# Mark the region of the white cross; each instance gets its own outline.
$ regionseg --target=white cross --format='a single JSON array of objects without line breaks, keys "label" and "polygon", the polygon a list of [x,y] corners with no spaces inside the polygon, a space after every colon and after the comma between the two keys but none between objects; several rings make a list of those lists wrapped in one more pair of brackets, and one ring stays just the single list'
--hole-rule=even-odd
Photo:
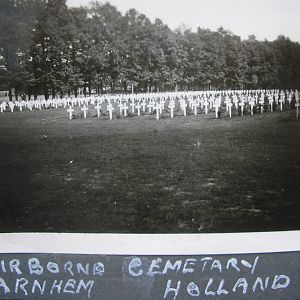
[{"label": "white cross", "polygon": [[269,101],[270,109],[272,113],[273,111],[273,98],[270,98]]},{"label": "white cross", "polygon": [[142,107],[143,112],[145,112],[146,108],[146,102],[143,98]]},{"label": "white cross", "polygon": [[210,108],[213,108],[214,100],[211,96],[209,99]]},{"label": "white cross", "polygon": [[85,107],[81,108],[81,112],[82,110],[84,114],[84,118],[86,118],[86,114],[87,114],[88,107],[84,104],[84,106]]},{"label": "white cross", "polygon": [[197,115],[197,111],[198,109],[196,99],[194,102],[193,100],[192,106],[193,104],[194,111],[194,115]]},{"label": "white cross", "polygon": [[154,105],[154,107],[153,107],[156,111],[156,119],[158,120],[159,119],[160,109],[160,105],[157,101]]},{"label": "white cross", "polygon": [[299,116],[299,106],[300,106],[299,102],[297,102],[295,103],[296,111],[296,117],[298,120]]},{"label": "white cross", "polygon": [[241,105],[241,115],[243,116],[244,105],[244,101],[243,98],[239,104],[240,107]]},{"label": "white cross", "polygon": [[255,104],[255,103],[254,99],[251,99],[249,103],[250,104],[251,114],[252,116],[253,114],[253,108]]},{"label": "white cross", "polygon": [[72,114],[74,110],[70,105],[68,110],[67,108],[67,112],[69,113],[69,118],[71,121],[72,117]]},{"label": "white cross", "polygon": [[281,112],[283,109],[283,105],[284,99],[281,97],[279,101],[280,103]]},{"label": "white cross", "polygon": [[239,104],[238,99],[236,96],[234,99],[234,102],[236,110],[236,114],[238,115],[238,102]]},{"label": "white cross", "polygon": [[110,102],[107,107],[107,110],[109,113],[110,120],[112,120],[112,112],[114,109],[112,104]]},{"label": "white cross", "polygon": [[135,112],[135,103],[133,100],[132,103],[130,105],[132,109],[132,114],[136,113]]},{"label": "white cross", "polygon": [[136,105],[136,109],[137,109],[138,116],[140,116],[140,113],[141,105],[139,101]]},{"label": "white cross", "polygon": [[172,109],[171,110],[171,118],[175,117],[174,116],[175,101],[172,99],[169,104],[168,108]]},{"label": "white cross", "polygon": [[181,103],[181,108],[183,112],[184,116],[186,116],[186,111],[187,105],[184,99]]},{"label": "white cross", "polygon": [[15,111],[14,110],[14,108],[15,104],[11,101],[10,100],[9,105],[11,112]]},{"label": "white cross", "polygon": [[[118,106],[119,107],[120,115],[122,115],[123,109],[123,104],[120,100]],[[109,104],[111,104],[110,101]]]},{"label": "white cross", "polygon": [[205,114],[209,113],[208,112],[208,104],[209,104],[207,100],[207,97],[204,102],[205,110]]},{"label": "white cross", "polygon": [[232,115],[232,107],[233,105],[231,101],[229,100],[227,104],[228,108],[229,116],[231,119]]},{"label": "white cross", "polygon": [[97,116],[100,117],[101,104],[100,106],[99,102],[95,107],[95,108],[97,111]]},{"label": "white cross", "polygon": [[215,101],[214,105],[216,118],[218,118],[218,110],[220,106],[220,101],[219,100],[215,100]]},{"label": "white cross", "polygon": [[263,114],[264,108],[264,98],[260,98],[259,105],[260,103],[261,113],[262,114]]},{"label": "white cross", "polygon": [[124,116],[127,117],[127,111],[128,107],[126,101],[123,105],[123,108],[122,108],[124,111]]}]

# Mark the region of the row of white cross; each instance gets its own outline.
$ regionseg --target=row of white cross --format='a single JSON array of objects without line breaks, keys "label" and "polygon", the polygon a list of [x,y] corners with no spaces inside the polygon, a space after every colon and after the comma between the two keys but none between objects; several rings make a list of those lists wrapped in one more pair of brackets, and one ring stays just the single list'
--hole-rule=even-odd
[{"label": "row of white cross", "polygon": [[273,111],[274,103],[279,104],[282,112],[283,104],[287,101],[290,106],[293,99],[295,99],[295,104],[297,108],[297,117],[298,119],[299,99],[299,94],[298,90],[280,90],[243,90],[239,91],[227,90],[225,91],[197,91],[183,92],[153,93],[133,95],[109,95],[74,98],[45,99],[13,101],[5,102],[4,100],[0,105],[0,113],[6,111],[8,106],[12,113],[17,106],[18,111],[48,108],[68,107],[69,116],[71,119],[76,105],[82,110],[84,118],[86,118],[89,105],[93,105],[97,111],[98,118],[100,116],[100,112],[103,104],[107,104],[106,111],[108,112],[111,120],[115,108],[112,103],[117,104],[121,115],[127,116],[128,109],[131,108],[131,113],[139,116],[142,110],[145,114],[146,108],[150,113],[155,111],[157,120],[162,113],[167,102],[171,113],[171,118],[174,118],[174,110],[178,102],[184,116],[186,116],[188,106],[196,115],[199,107],[205,110],[206,115],[209,109],[215,108],[216,118],[223,102],[226,106],[226,110],[231,118],[233,103],[238,112],[239,106],[243,116],[245,106],[249,104],[252,115],[254,107],[259,104],[262,113],[266,104],[270,106],[270,111]]},{"label": "row of white cross", "polygon": [[[117,105],[119,109],[119,113],[125,117],[128,115],[128,111],[133,115],[137,113],[138,117],[141,115],[141,111],[144,113],[148,112],[150,114],[155,112],[157,120],[159,119],[166,107],[166,103],[168,104],[167,108],[169,108],[171,117],[172,119],[174,116],[174,111],[178,104],[184,116],[186,116],[188,106],[196,116],[199,108],[205,110],[205,114],[207,114],[210,108],[215,110],[216,119],[218,117],[222,104],[226,104],[226,110],[231,118],[232,114],[232,108],[234,104],[237,114],[240,106],[241,115],[243,115],[247,104],[250,108],[251,115],[254,115],[254,107],[259,106],[261,114],[264,112],[265,105],[270,106],[270,111],[273,112],[275,103],[280,106],[280,110],[283,111],[283,105],[287,100],[290,106],[294,95],[295,97],[295,105],[297,108],[297,119],[299,114],[299,94],[291,92],[286,95],[282,93],[281,94],[269,92],[270,93],[262,93],[259,98],[259,94],[249,95],[245,97],[241,96],[240,98],[234,94],[230,96],[226,94],[224,98],[220,95],[213,97],[206,98],[204,97],[191,97],[187,99],[182,98],[176,99],[172,97],[166,101],[164,97],[160,98],[151,98],[147,101],[145,98],[138,101],[134,98],[130,101],[122,100],[118,100]],[[107,102],[100,99],[94,107],[97,111],[97,116],[100,117],[102,110],[106,106],[106,112],[108,112],[111,121],[115,108],[110,99]],[[83,117],[86,118],[89,109],[88,105],[85,104],[80,108],[83,113]],[[74,118],[73,117],[74,108],[71,104],[67,110],[70,119]]]}]

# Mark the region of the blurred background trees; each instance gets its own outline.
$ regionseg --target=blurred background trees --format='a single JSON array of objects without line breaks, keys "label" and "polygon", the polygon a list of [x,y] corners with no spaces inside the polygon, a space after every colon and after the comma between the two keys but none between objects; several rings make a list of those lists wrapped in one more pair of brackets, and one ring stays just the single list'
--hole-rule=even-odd
[{"label": "blurred background trees", "polygon": [[0,0],[0,90],[9,91],[10,97],[24,95],[35,98],[39,94],[44,94],[44,98],[83,93],[84,95],[120,92],[141,92],[175,90],[218,89],[270,89],[275,88],[288,89],[300,87],[300,44],[292,41],[287,37],[281,35],[274,41],[259,41],[251,34],[246,41],[224,28],[213,31],[199,27],[195,33],[183,25],[173,31],[158,18],[152,23],[145,15],[131,8],[124,16],[113,6],[108,3],[92,2],[89,7],[69,8],[64,0]]}]

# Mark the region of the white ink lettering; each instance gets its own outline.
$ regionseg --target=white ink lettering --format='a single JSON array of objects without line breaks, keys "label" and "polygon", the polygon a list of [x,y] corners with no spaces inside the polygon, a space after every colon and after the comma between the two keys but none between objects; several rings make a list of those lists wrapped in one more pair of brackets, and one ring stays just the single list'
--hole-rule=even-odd
[{"label": "white ink lettering", "polygon": [[222,266],[220,261],[218,260],[214,260],[211,266],[211,270],[214,268],[218,269],[220,272],[221,274],[222,270]]},{"label": "white ink lettering", "polygon": [[224,279],[222,279],[220,283],[217,291],[217,295],[226,294],[226,296],[229,292],[227,290],[223,289],[224,281]]},{"label": "white ink lettering", "polygon": [[15,272],[20,275],[21,273],[22,275],[22,273],[19,268],[20,264],[20,260],[16,259],[12,259],[14,260],[11,260],[9,264],[10,268],[10,271],[12,272],[16,271]]},{"label": "white ink lettering", "polygon": [[85,274],[85,275],[89,275],[89,263],[86,264],[84,269],[83,265],[81,263],[77,263],[77,271],[79,275],[81,272]]},{"label": "white ink lettering", "polygon": [[258,285],[259,285],[261,290],[264,291],[264,288],[262,279],[259,277],[258,276],[252,287],[253,292],[255,292]]},{"label": "white ink lettering", "polygon": [[28,265],[30,272],[30,274],[35,274],[39,275],[43,274],[43,268],[40,264],[40,263],[39,259],[35,258],[30,258],[28,261]]},{"label": "white ink lettering", "polygon": [[71,261],[69,261],[65,263],[64,268],[65,272],[67,272],[68,271],[73,277],[74,275],[74,274],[72,270],[73,265]]},{"label": "white ink lettering", "polygon": [[230,266],[231,266],[239,272],[240,272],[240,270],[237,265],[237,259],[235,258],[231,258],[227,261],[227,265],[226,267],[228,270]]},{"label": "white ink lettering", "polygon": [[1,268],[4,273],[6,273],[5,262],[4,260],[1,260]]},{"label": "white ink lettering", "polygon": [[202,266],[202,270],[203,272],[207,263],[207,261],[213,260],[212,259],[212,257],[205,257],[200,259],[202,260],[200,261],[204,261],[203,268]]},{"label": "white ink lettering", "polygon": [[[74,279],[68,279],[68,280],[65,285],[63,291],[64,293],[68,293],[73,294],[75,293],[74,289],[75,289],[76,280]],[[70,290],[67,288],[70,288],[74,290]]]},{"label": "white ink lettering", "polygon": [[53,283],[52,287],[51,288],[50,293],[52,296],[54,289],[57,289],[57,293],[60,294],[61,288],[63,282],[61,279],[57,285],[57,281],[58,282],[56,279]]},{"label": "white ink lettering", "polygon": [[191,265],[194,266],[196,262],[196,259],[186,259],[185,263],[182,270],[183,274],[189,273],[193,273],[194,272],[194,268],[187,268]]},{"label": "white ink lettering", "polygon": [[259,257],[260,256],[257,256],[254,261],[253,266],[251,272],[251,274],[254,274],[255,270]]},{"label": "white ink lettering", "polygon": [[166,298],[170,292],[174,292],[174,295],[173,300],[175,300],[179,292],[181,284],[181,281],[178,281],[177,284],[176,288],[171,288],[171,280],[168,280],[166,288],[164,295],[164,299],[166,299]]},{"label": "white ink lettering", "polygon": [[159,269],[160,265],[158,264],[162,263],[162,259],[161,258],[157,258],[157,259],[152,260],[149,270],[147,274],[147,275],[152,276],[154,276],[156,274],[161,274],[161,272],[159,271],[155,271],[152,269],[156,268]]},{"label": "white ink lettering", "polygon": [[0,288],[1,286],[4,290],[5,295],[6,293],[10,293],[10,290],[3,278],[0,278]]},{"label": "white ink lettering", "polygon": [[268,277],[266,277],[265,282],[265,289],[268,287],[269,281],[270,278]]},{"label": "white ink lettering", "polygon": [[233,292],[237,292],[236,291],[238,287],[243,287],[243,294],[246,294],[247,292],[248,284],[245,278],[240,278],[236,283],[233,288]]},{"label": "white ink lettering", "polygon": [[[276,289],[281,289],[285,288],[289,285],[290,281],[290,278],[288,276],[284,275],[275,275],[271,288],[275,290]],[[281,283],[278,282],[281,280],[283,280],[283,282]]]},{"label": "white ink lettering", "polygon": [[21,279],[17,279],[16,282],[15,289],[15,293],[17,294],[19,289],[23,291],[26,296],[28,295],[28,293],[26,289],[25,290],[25,286],[28,284],[28,280],[24,278],[19,278]]},{"label": "white ink lettering", "polygon": [[205,295],[215,295],[215,292],[211,291],[208,291],[208,289],[213,282],[213,280],[214,279],[210,278],[205,289]]},{"label": "white ink lettering", "polygon": [[182,262],[181,260],[176,261],[173,265],[170,260],[167,260],[166,265],[165,263],[164,271],[163,269],[162,274],[166,274],[168,272],[168,268],[169,269],[173,271],[177,270],[176,271],[176,273],[179,271],[181,266]]},{"label": "white ink lettering", "polygon": [[81,279],[76,290],[76,294],[79,294],[82,287],[83,288],[86,290],[88,289],[88,298],[90,298],[90,294],[93,286],[94,284],[94,280],[90,280],[85,284],[86,283],[82,280]]},{"label": "white ink lettering", "polygon": [[52,262],[48,262],[47,267],[48,271],[54,274],[57,273],[59,273],[59,267],[57,263]]},{"label": "white ink lettering", "polygon": [[32,287],[32,294],[36,293],[35,292],[35,289],[38,288],[39,288],[41,295],[43,295],[45,290],[46,284],[46,280],[44,280],[42,286],[41,285],[39,282],[40,281],[34,280]]},{"label": "white ink lettering", "polygon": [[141,269],[140,268],[137,272],[132,269],[134,269],[138,268],[142,266],[142,262],[141,262],[140,258],[135,258],[131,260],[129,264],[129,268],[128,270],[131,276],[136,277],[141,276],[143,274],[143,270]]},{"label": "white ink lettering", "polygon": [[200,291],[198,286],[193,282],[190,282],[187,287],[187,291],[189,295],[194,296],[198,296],[200,295]]},{"label": "white ink lettering", "polygon": [[93,267],[93,275],[97,275],[102,276],[104,273],[104,264],[102,262],[98,262],[94,264]]}]

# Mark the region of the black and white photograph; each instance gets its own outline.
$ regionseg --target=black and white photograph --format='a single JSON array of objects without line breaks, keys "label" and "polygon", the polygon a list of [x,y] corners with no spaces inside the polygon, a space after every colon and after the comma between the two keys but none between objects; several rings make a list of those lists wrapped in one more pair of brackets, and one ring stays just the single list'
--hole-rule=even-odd
[{"label": "black and white photograph", "polygon": [[300,0],[85,0],[0,0],[0,299],[107,300],[154,300],[229,299],[300,300],[300,125]]},{"label": "black and white photograph", "polygon": [[281,0],[143,1],[112,0],[108,2],[76,0],[0,0],[0,7],[0,232],[130,233],[198,233],[253,232],[295,230],[300,229],[300,140],[299,99],[300,77],[300,2],[296,0]]}]

